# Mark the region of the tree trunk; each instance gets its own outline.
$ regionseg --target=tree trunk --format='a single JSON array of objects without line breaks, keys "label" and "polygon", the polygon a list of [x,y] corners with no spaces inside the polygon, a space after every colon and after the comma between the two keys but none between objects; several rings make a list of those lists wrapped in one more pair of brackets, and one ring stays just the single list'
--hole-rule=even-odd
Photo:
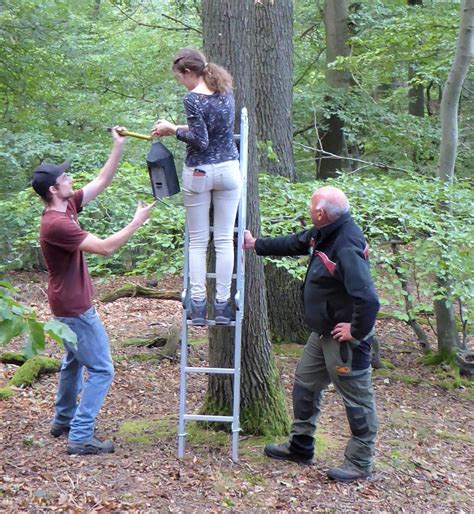
[{"label": "tree trunk", "polygon": [[293,41],[292,37],[293,19],[292,0],[280,0],[276,3],[272,0],[263,0],[255,3],[255,53],[256,105],[257,139],[261,145],[258,153],[259,169],[268,173],[286,177],[293,181],[295,177],[295,171],[292,144],[293,56]]},{"label": "tree trunk", "polygon": [[[326,53],[326,80],[329,87],[338,89],[349,87],[351,76],[349,72],[332,69],[328,66],[335,61],[338,56],[349,56],[349,49],[347,44],[348,34],[348,8],[346,0],[326,0],[325,7]],[[341,157],[347,157],[348,153],[343,128],[343,121],[335,112],[326,122],[325,130],[321,138],[322,150]],[[347,159],[333,158],[324,154],[319,161],[317,172],[317,178],[324,179],[336,176],[338,170],[350,170],[350,163]],[[332,99],[327,97],[328,102]],[[332,106],[334,111],[336,106]]]},{"label": "tree trunk", "polygon": [[[411,115],[420,117],[424,117],[424,107],[425,103],[424,94],[424,88],[422,84],[410,86],[408,94],[409,102],[408,111]],[[408,68],[408,76],[409,82],[415,76],[416,72],[416,67],[414,64],[410,64]]]},{"label": "tree trunk", "polygon": [[[458,109],[462,86],[468,71],[473,54],[474,34],[474,0],[463,0],[461,7],[461,15],[460,28],[454,62],[449,73],[442,96],[441,107],[441,139],[438,178],[448,185],[453,182],[458,140]],[[451,285],[450,277],[438,276],[437,281],[440,288],[445,291],[445,298],[435,301],[435,307],[437,327],[438,351],[443,352],[449,352],[456,351],[459,346],[459,338],[456,326],[453,306],[450,295]],[[441,216],[451,208],[449,202],[441,202],[438,207]]]},{"label": "tree trunk", "polygon": [[[269,335],[263,264],[262,259],[253,252],[247,252],[246,257],[246,296],[242,340],[242,354],[241,409],[240,418],[242,429],[247,433],[281,435],[288,431],[289,422],[285,407],[284,393],[273,355]],[[255,29],[254,0],[203,0],[202,5],[204,49],[209,60],[222,65],[233,75],[237,114],[244,105],[248,109],[249,121],[248,196],[247,226],[254,233],[258,232],[260,216],[259,207],[257,161],[256,153],[254,45]],[[203,411],[211,414],[230,413],[232,402],[231,377],[211,374],[208,381],[208,389]],[[209,327],[209,358],[211,367],[233,367],[233,329],[221,327]]]},{"label": "tree trunk", "polygon": [[294,277],[283,267],[278,267],[272,263],[267,263],[265,266],[265,274],[267,294],[269,320],[271,335],[274,342],[305,344],[311,331],[306,327],[304,317],[304,309],[302,295],[302,280]]},{"label": "tree trunk", "polygon": [[[420,117],[424,117],[424,89],[423,85],[414,85],[410,87],[408,94],[409,103],[408,110],[409,114]],[[416,74],[416,64],[409,64],[408,69],[408,80],[411,81]],[[423,0],[407,0],[407,6],[423,6]]]}]

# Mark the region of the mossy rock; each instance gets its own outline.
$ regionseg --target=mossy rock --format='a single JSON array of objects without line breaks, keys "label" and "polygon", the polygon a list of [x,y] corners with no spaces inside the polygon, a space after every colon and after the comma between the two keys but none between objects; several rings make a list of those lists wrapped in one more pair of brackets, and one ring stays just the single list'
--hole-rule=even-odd
[{"label": "mossy rock", "polygon": [[2,362],[8,364],[13,364],[21,366],[21,365],[25,363],[27,359],[22,353],[18,352],[5,352],[1,354],[0,355],[0,362]]},{"label": "mossy rock", "polygon": [[60,370],[60,362],[56,359],[38,355],[32,358],[27,360],[15,373],[9,382],[9,385],[17,386],[28,385],[32,385],[33,383],[40,375],[48,373],[54,373]]}]

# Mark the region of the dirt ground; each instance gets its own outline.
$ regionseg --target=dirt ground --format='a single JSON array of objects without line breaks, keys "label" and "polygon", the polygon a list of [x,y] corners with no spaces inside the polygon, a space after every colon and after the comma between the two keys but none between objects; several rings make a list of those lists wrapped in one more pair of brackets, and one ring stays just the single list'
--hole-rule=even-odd
[{"label": "dirt ground", "polygon": [[[242,435],[240,446],[240,462],[234,465],[230,458],[230,436],[195,430],[188,439],[185,459],[178,461],[176,431],[179,391],[179,361],[141,361],[144,355],[156,353],[157,349],[124,348],[121,343],[125,338],[154,332],[163,333],[181,319],[179,302],[126,297],[109,304],[95,303],[110,336],[116,365],[116,377],[98,420],[98,437],[114,438],[117,451],[112,455],[79,457],[66,455],[64,438],[54,439],[49,433],[57,375],[43,376],[32,388],[16,389],[10,399],[0,402],[0,512],[227,512],[474,512],[473,462],[474,430],[472,388],[447,389],[450,379],[449,372],[423,366],[418,361],[420,351],[411,331],[402,324],[387,320],[381,321],[376,329],[383,343],[382,356],[395,367],[373,372],[379,417],[376,468],[373,479],[348,485],[341,485],[328,480],[325,475],[327,468],[341,462],[349,431],[342,403],[331,387],[327,393],[319,430],[318,451],[312,467],[270,460],[261,454],[266,440]],[[9,279],[19,288],[21,300],[37,308],[42,320],[49,318],[46,300],[46,274],[13,274]],[[293,373],[301,347],[294,345],[275,346],[282,379],[290,402]],[[193,331],[190,358],[194,365],[206,365],[205,328]],[[198,408],[206,390],[206,378],[202,376],[190,380],[189,406]],[[131,279],[96,279],[97,296]],[[16,366],[0,364],[0,388],[15,371]],[[46,354],[60,358],[62,352],[58,345],[49,342]],[[180,280],[170,279],[159,287],[180,289]],[[16,340],[7,349],[18,349],[20,344]]]}]

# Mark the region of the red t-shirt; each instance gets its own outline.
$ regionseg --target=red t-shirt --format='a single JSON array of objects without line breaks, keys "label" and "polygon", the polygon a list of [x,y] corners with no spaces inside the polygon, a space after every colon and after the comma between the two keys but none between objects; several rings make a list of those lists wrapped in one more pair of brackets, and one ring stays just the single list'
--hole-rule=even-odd
[{"label": "red t-shirt", "polygon": [[51,309],[55,316],[78,316],[84,312],[92,306],[92,296],[93,288],[84,255],[78,248],[88,234],[78,224],[77,215],[82,203],[83,191],[79,190],[69,199],[66,212],[61,212],[54,210],[45,210],[42,215],[40,230],[40,245],[49,273],[48,298]]}]

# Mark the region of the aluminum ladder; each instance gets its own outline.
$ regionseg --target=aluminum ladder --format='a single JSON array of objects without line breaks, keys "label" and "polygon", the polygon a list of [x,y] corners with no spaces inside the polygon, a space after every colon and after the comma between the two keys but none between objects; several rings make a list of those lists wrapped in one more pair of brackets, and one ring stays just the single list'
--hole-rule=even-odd
[{"label": "aluminum ladder", "polygon": [[[231,423],[232,437],[232,460],[238,463],[238,446],[240,427],[239,419],[240,407],[241,342],[244,306],[245,268],[245,259],[243,246],[243,233],[246,226],[248,147],[248,118],[247,109],[243,108],[241,112],[240,127],[240,153],[239,158],[242,181],[242,189],[237,216],[237,226],[235,230],[237,234],[236,263],[233,277],[236,281],[234,299],[236,310],[235,320],[229,325],[234,328],[234,368],[188,367],[188,328],[191,323],[187,318],[187,303],[189,295],[189,237],[187,224],[185,230],[185,253],[184,257],[182,303],[183,308],[182,319],[180,373],[180,391],[178,437],[178,458],[183,458],[185,449],[186,429],[186,421],[210,421]],[[194,373],[217,374],[227,374],[233,376],[233,395],[232,416],[186,414],[187,375]],[[215,320],[207,320],[207,326],[215,326]],[[206,278],[215,278],[215,273],[207,273]]]}]

